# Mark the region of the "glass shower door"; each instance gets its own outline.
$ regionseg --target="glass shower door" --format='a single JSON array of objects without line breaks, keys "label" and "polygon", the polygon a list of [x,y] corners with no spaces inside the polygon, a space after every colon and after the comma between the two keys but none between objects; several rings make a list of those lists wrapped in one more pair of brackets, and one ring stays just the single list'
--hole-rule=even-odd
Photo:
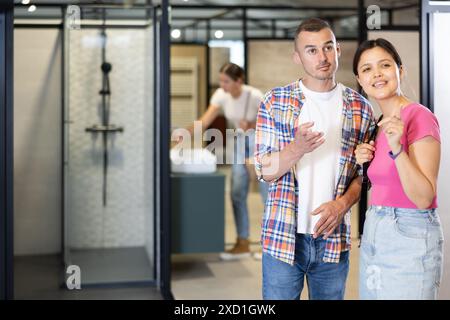
[{"label": "glass shower door", "polygon": [[153,27],[146,9],[100,8],[94,10],[90,8],[80,8],[82,15],[78,25],[73,26],[74,17],[66,16],[64,38],[65,99],[64,120],[64,256],[66,267],[74,265],[81,269],[81,286],[115,284],[145,283],[152,284],[155,280],[155,233],[153,175],[154,168],[153,159],[154,102],[153,93],[154,69]]}]

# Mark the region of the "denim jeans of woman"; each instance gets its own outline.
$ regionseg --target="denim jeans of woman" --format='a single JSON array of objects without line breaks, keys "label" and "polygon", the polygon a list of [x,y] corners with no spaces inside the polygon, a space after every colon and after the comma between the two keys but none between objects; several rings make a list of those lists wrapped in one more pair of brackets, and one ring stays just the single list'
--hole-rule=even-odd
[{"label": "denim jeans of woman", "polygon": [[[234,146],[234,151],[235,153],[233,159],[231,181],[231,197],[238,238],[247,239],[249,238],[249,219],[247,201],[250,182],[250,176],[245,161],[246,158],[252,158],[254,151],[254,143],[255,139],[254,134],[249,132],[245,135],[240,135],[235,137]],[[266,202],[268,190],[268,184],[263,182],[259,182],[259,190],[264,204]]]},{"label": "denim jeans of woman", "polygon": [[385,300],[415,300],[436,299],[440,285],[443,265],[443,234],[439,217],[435,209],[420,210],[416,209],[407,209],[377,206],[371,206],[367,211],[361,244],[360,257],[360,277],[359,281],[360,299]]}]

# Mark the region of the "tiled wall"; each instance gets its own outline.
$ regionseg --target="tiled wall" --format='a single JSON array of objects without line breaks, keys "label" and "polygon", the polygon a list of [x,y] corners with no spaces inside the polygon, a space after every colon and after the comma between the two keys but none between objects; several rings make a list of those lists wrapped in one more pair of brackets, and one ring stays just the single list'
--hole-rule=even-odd
[{"label": "tiled wall", "polygon": [[86,133],[85,128],[97,124],[101,124],[101,97],[98,93],[102,86],[101,53],[99,29],[84,29],[70,31],[69,66],[69,123],[68,140],[69,150],[68,173],[68,225],[70,246],[74,248],[88,248],[142,246],[153,241],[152,178],[152,159],[153,93],[152,74],[153,70],[151,30],[136,29],[130,30],[108,29],[106,60],[112,64],[110,76],[112,94],[111,98],[110,123],[124,127],[124,133],[110,134],[108,139],[109,159],[107,190],[107,207],[103,206],[102,200],[103,170],[103,147],[101,134]]}]

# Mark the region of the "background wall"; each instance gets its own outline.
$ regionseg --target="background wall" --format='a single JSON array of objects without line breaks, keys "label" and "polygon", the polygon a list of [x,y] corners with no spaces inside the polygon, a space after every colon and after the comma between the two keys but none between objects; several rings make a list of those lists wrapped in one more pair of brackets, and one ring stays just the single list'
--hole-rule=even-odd
[{"label": "background wall", "polygon": [[198,62],[199,67],[198,72],[199,77],[198,82],[199,93],[198,106],[198,115],[202,114],[206,109],[208,105],[207,94],[207,47],[204,45],[180,45],[173,44],[171,47],[171,57],[196,57]]},{"label": "background wall", "polygon": [[127,30],[117,29],[108,29],[106,60],[113,65],[110,77],[112,94],[111,98],[110,123],[124,127],[124,132],[109,136],[108,203],[104,208],[102,203],[103,151],[101,135],[84,132],[86,127],[101,123],[101,97],[98,93],[101,88],[101,53],[99,29],[83,29],[70,32],[69,65],[69,132],[68,143],[69,149],[68,172],[68,226],[70,247],[77,248],[126,247],[146,245],[153,237],[152,224],[153,210],[149,197],[153,196],[152,183],[152,107],[153,103],[151,31],[138,29]]},{"label": "background wall", "polygon": [[[302,77],[304,73],[302,67],[294,63],[292,57],[294,49],[292,40],[251,40],[248,44],[248,61],[249,65],[248,70],[249,84],[256,87],[265,92],[274,87],[286,85]],[[337,80],[350,87],[356,88],[356,83],[352,71],[352,63],[353,55],[357,47],[357,43],[353,41],[339,41],[342,52],[339,62],[340,65],[337,74]]]},{"label": "background wall", "polygon": [[450,13],[435,13],[433,18],[434,22],[434,34],[430,34],[430,41],[434,41],[434,49],[431,53],[434,66],[434,77],[433,81],[434,89],[434,111],[440,124],[441,134],[441,162],[438,183],[438,206],[444,233],[444,270],[442,282],[440,288],[440,299],[450,299],[450,257],[449,253],[450,243],[450,201],[449,197],[450,193],[450,168],[448,164],[450,161],[450,144],[449,140],[450,134],[450,99],[449,94],[450,72],[450,62],[448,58],[448,53],[450,50],[450,45],[448,41],[441,41],[448,36],[450,28]]},{"label": "background wall", "polygon": [[406,9],[393,11],[393,24],[396,25],[414,25],[418,26],[420,23],[420,18],[419,9],[417,8],[408,8]]},{"label": "background wall", "polygon": [[61,61],[61,31],[57,29],[16,29],[14,33],[14,214],[14,253],[18,255],[59,253],[61,249],[62,217],[61,213],[62,171],[61,151],[62,143],[62,111],[61,74],[62,70]]},{"label": "background wall", "polygon": [[219,86],[219,78],[220,68],[226,63],[230,62],[230,48],[224,47],[210,47],[209,51],[210,51],[209,77],[210,97]]}]

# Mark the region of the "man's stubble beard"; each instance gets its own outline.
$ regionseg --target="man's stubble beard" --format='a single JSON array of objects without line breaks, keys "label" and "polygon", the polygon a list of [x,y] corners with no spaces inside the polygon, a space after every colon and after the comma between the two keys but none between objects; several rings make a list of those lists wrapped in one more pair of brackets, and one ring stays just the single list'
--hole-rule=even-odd
[{"label": "man's stubble beard", "polygon": [[323,76],[315,75],[311,73],[305,68],[304,69],[305,73],[312,78],[316,79],[317,80],[323,81],[328,80],[335,78],[336,73],[337,69],[337,68],[333,71],[328,74],[329,75]]}]

